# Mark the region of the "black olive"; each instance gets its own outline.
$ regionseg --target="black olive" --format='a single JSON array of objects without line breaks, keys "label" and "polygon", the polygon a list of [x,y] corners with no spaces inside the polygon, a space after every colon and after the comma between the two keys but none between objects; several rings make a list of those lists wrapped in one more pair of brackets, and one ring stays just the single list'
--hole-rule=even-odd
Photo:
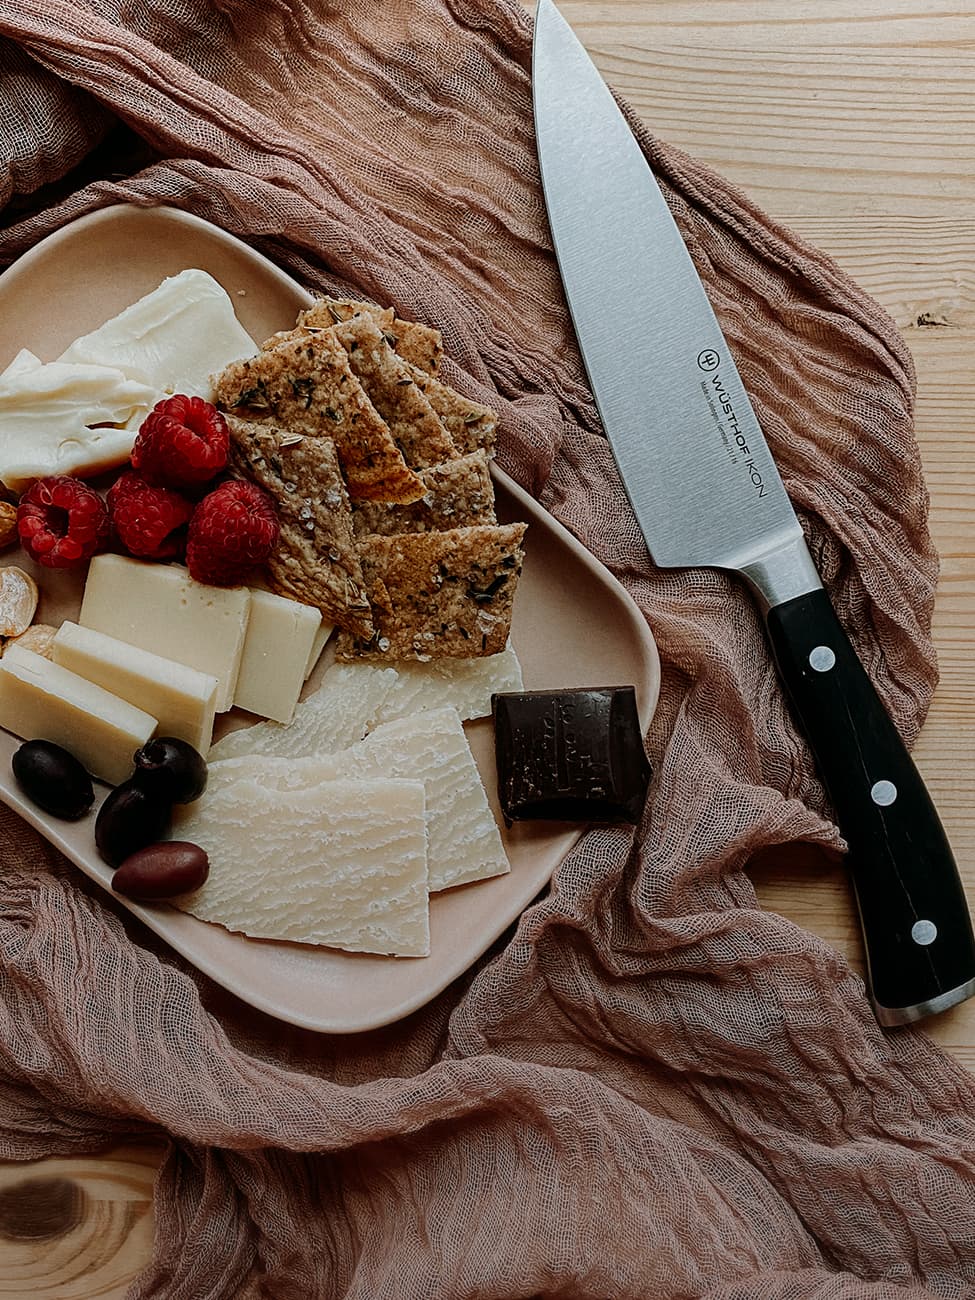
[{"label": "black olive", "polygon": [[18,785],[32,802],[48,814],[67,820],[78,820],[88,812],[94,802],[94,791],[91,777],[77,758],[60,746],[44,740],[30,740],[19,747],[12,757],[12,770]]},{"label": "black olive", "polygon": [[170,801],[151,790],[146,789],[131,779],[114,788],[107,797],[98,812],[95,825],[95,841],[100,854],[109,865],[118,866],[127,858],[139,850],[162,839],[170,823],[172,809]]},{"label": "black olive", "polygon": [[189,743],[173,737],[157,737],[147,742],[134,756],[135,768],[132,779],[147,790],[154,790],[174,803],[184,804],[192,802],[201,796],[207,784],[207,764],[201,754]]}]

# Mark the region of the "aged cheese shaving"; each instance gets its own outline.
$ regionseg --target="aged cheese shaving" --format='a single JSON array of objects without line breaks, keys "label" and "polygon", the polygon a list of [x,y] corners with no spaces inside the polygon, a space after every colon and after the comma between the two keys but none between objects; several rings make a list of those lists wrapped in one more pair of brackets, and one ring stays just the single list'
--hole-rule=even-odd
[{"label": "aged cheese shaving", "polygon": [[503,844],[456,709],[442,707],[381,725],[359,743],[341,753],[300,759],[244,757],[210,764],[207,800],[219,803],[243,782],[261,783],[283,793],[317,788],[341,777],[369,780],[384,777],[421,780],[425,788],[428,844],[429,889],[435,891],[503,874],[510,870]]},{"label": "aged cheese shaving", "polygon": [[330,781],[303,789],[280,790],[262,778],[237,781],[185,808],[173,834],[199,844],[209,855],[211,874],[199,890],[174,900],[175,905],[204,920],[256,937],[335,947],[349,951],[421,957],[429,953],[429,921],[423,784],[416,780]]},{"label": "aged cheese shaving", "polygon": [[250,754],[298,758],[322,752],[336,752],[347,748],[362,739],[374,722],[384,700],[396,681],[395,669],[366,665],[333,665],[323,674],[319,689],[298,705],[292,723],[284,725],[272,722],[264,722],[228,733],[210,749],[209,762]]},{"label": "aged cheese shaving", "polygon": [[[435,660],[425,663],[404,661],[396,664],[397,680],[381,706],[377,721],[386,722],[425,710],[451,705],[466,720],[491,715],[491,694],[524,690],[522,670],[511,642],[498,654],[481,658]],[[366,671],[368,666],[363,664],[358,671]]]}]

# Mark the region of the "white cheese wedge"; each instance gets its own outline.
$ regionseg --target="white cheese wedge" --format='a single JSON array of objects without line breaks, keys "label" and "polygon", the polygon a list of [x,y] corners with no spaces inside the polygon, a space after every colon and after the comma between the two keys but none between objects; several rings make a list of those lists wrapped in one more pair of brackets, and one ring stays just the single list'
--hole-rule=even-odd
[{"label": "white cheese wedge", "polygon": [[496,655],[478,658],[433,660],[428,662],[397,662],[396,667],[398,679],[393,689],[386,698],[379,713],[378,721],[385,722],[425,710],[450,705],[459,712],[463,720],[491,715],[491,697],[494,692],[523,691],[522,669],[510,642],[504,651]]},{"label": "white cheese wedge", "polygon": [[7,380],[23,375],[30,371],[38,368],[43,364],[40,358],[25,348],[20,350],[7,366],[0,374],[0,384]]},{"label": "white cheese wedge", "polygon": [[380,725],[363,740],[342,752],[298,759],[247,756],[209,763],[208,798],[219,800],[243,781],[251,781],[283,792],[310,789],[341,777],[369,780],[384,777],[421,780],[425,788],[429,889],[435,891],[507,873],[511,869],[457,710],[446,707]]},{"label": "white cheese wedge", "polygon": [[156,732],[157,720],[146,712],[63,667],[23,647],[10,646],[0,661],[0,725],[23,739],[44,739],[60,745],[74,755],[92,775],[115,786],[128,778],[133,770],[133,754]]},{"label": "white cheese wedge", "polygon": [[37,478],[55,474],[91,475],[124,464],[131,451],[139,418],[149,410],[157,397],[154,389],[126,376],[120,368],[104,365],[53,363],[31,365],[31,354],[20,353],[0,378],[0,479],[9,489],[21,491]]},{"label": "white cheese wedge", "polygon": [[260,754],[295,758],[343,750],[360,740],[374,723],[383,701],[396,682],[396,670],[373,665],[354,665],[334,664],[324,673],[318,690],[297,706],[293,720],[288,726],[266,721],[230,732],[211,748],[209,760],[221,760],[248,754]]},{"label": "white cheese wedge", "polygon": [[322,622],[315,636],[306,666],[304,675],[306,682],[314,670],[334,629],[334,625]]},{"label": "white cheese wedge", "polygon": [[61,360],[117,367],[130,377],[154,388],[160,397],[177,392],[211,398],[210,376],[234,361],[257,353],[257,346],[237,320],[229,295],[214,278],[202,270],[188,269],[163,281],[157,288],[90,333],[74,341],[62,355]]},{"label": "white cheese wedge", "polygon": [[52,656],[54,662],[141,708],[158,719],[158,734],[183,739],[205,756],[211,744],[218,684],[216,677],[76,623],[65,621],[52,640]]},{"label": "white cheese wedge", "polygon": [[290,723],[305,679],[305,671],[315,641],[322,627],[322,616],[318,609],[261,589],[251,589],[250,614],[235,693],[234,702],[240,708],[280,723]]},{"label": "white cheese wedge", "polygon": [[184,567],[147,562],[107,553],[96,557],[91,562],[78,621],[81,625],[187,665],[218,679],[216,710],[220,713],[233,705],[250,610],[250,591],[247,587],[221,588],[195,582]]},{"label": "white cheese wedge", "polygon": [[185,810],[173,835],[189,838],[207,851],[211,867],[207,881],[198,891],[173,900],[175,905],[202,919],[255,937],[322,945],[353,951],[403,956],[426,956],[430,950],[423,784],[417,781],[396,780],[358,781],[338,780],[301,790],[280,791],[256,781],[241,780],[215,798],[208,794]]}]

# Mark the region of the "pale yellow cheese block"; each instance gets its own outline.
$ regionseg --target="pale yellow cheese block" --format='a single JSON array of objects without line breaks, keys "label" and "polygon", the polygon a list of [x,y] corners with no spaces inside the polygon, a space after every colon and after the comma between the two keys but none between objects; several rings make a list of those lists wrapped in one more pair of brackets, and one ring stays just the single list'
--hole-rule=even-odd
[{"label": "pale yellow cheese block", "polygon": [[357,666],[334,664],[323,675],[319,689],[298,705],[293,721],[287,726],[272,722],[263,722],[228,733],[212,747],[209,757],[210,762],[247,754],[298,757],[342,750],[359,741],[373,724],[384,699],[396,682],[396,670],[375,665]]},{"label": "pale yellow cheese block", "polygon": [[235,706],[282,724],[292,720],[314,644],[322,627],[322,613],[316,608],[262,589],[251,588],[249,618],[234,698]]},{"label": "pale yellow cheese block", "polygon": [[340,753],[301,758],[272,758],[252,755],[210,763],[207,799],[218,800],[246,780],[286,792],[313,788],[341,777],[369,780],[385,777],[421,780],[425,788],[430,891],[436,891],[507,873],[511,869],[457,710],[448,707],[427,711],[378,726],[367,738]]},{"label": "pale yellow cheese block", "polygon": [[221,588],[196,582],[182,566],[149,562],[106,553],[92,558],[78,622],[117,639],[185,664],[218,679],[216,712],[227,711],[233,704],[250,611],[251,592],[247,587]]},{"label": "pale yellow cheese block", "polygon": [[317,665],[326,644],[334,630],[334,625],[323,621],[320,626],[314,638],[305,670],[305,681],[309,678]]},{"label": "pale yellow cheese block", "polygon": [[349,951],[414,957],[429,955],[429,919],[423,784],[416,780],[353,781],[341,779],[301,789],[281,790],[259,780],[239,780],[183,809],[172,837],[188,839],[206,849],[211,871],[201,890],[174,900],[175,905],[202,919],[251,936],[333,947]]},{"label": "pale yellow cheese block", "polygon": [[211,744],[218,684],[215,677],[67,620],[61,626],[52,641],[52,657],[54,662],[150,713],[157,719],[159,734],[184,740],[205,756]]},{"label": "pale yellow cheese block", "polygon": [[132,775],[134,753],[156,732],[157,720],[146,712],[58,664],[21,646],[10,646],[0,661],[0,725],[23,740],[42,739],[58,744],[75,756],[92,775],[114,786]]}]

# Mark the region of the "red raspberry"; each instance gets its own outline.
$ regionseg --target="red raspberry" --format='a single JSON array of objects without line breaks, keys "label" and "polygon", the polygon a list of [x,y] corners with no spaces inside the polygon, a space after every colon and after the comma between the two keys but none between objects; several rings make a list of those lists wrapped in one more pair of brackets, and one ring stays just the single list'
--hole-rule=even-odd
[{"label": "red raspberry", "polygon": [[71,568],[81,565],[106,543],[110,534],[110,523],[107,509],[101,497],[88,485],[70,476],[49,476],[36,481],[21,497],[17,512],[17,525],[20,541],[27,554],[38,563],[48,568]]},{"label": "red raspberry", "polygon": [[279,524],[273,501],[261,488],[247,481],[228,480],[206,496],[197,506],[190,521],[186,559],[191,576],[198,581],[219,586],[231,586],[243,583],[251,570],[268,558],[278,538]]},{"label": "red raspberry", "polygon": [[143,422],[136,438],[131,455],[132,464],[150,484],[180,489],[195,486],[209,481],[227,465],[229,446],[229,431],[223,415],[212,405],[200,397],[177,395],[158,403]]},{"label": "red raspberry", "polygon": [[194,509],[194,504],[173,490],[149,485],[141,475],[133,471],[127,471],[118,478],[107,493],[108,509],[120,542],[133,555],[149,559],[169,559],[182,556],[186,540],[186,529]]}]

